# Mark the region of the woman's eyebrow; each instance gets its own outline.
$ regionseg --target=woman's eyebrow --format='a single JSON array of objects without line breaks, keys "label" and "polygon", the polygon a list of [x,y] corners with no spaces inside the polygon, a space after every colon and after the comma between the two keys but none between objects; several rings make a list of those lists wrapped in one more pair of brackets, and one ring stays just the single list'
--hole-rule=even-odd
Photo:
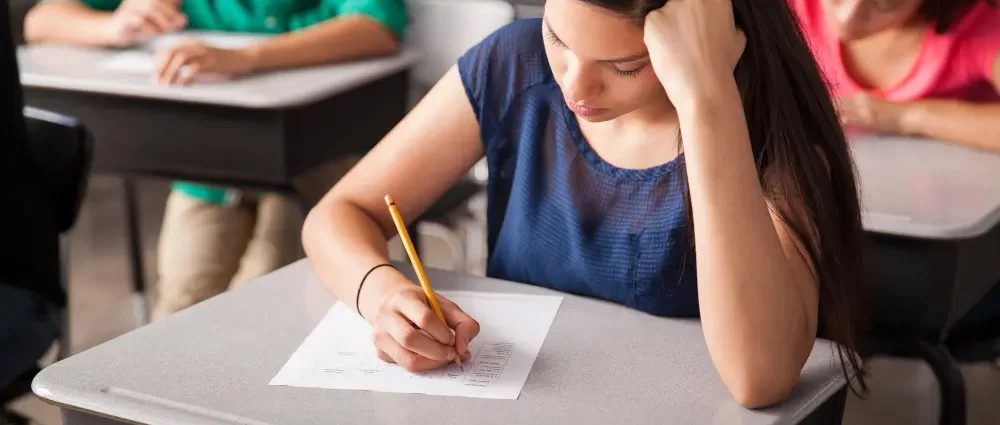
[{"label": "woman's eyebrow", "polygon": [[[648,57],[648,51],[638,54],[636,54],[618,58],[601,60],[598,62],[611,63],[625,63],[637,61]],[[569,48],[558,36],[552,29],[547,19],[542,18],[544,25],[550,36],[559,44],[569,49]]]},{"label": "woman's eyebrow", "polygon": [[647,51],[643,53],[629,56],[618,58],[606,60],[602,60],[599,62],[612,63],[624,63],[637,61],[641,59],[647,58],[649,55]]}]

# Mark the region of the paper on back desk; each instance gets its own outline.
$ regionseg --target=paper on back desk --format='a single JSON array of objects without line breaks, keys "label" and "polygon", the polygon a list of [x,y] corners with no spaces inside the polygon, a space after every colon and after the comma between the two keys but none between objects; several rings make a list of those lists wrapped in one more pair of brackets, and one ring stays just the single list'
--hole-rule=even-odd
[{"label": "paper on back desk", "polygon": [[269,36],[253,34],[231,33],[205,32],[198,33],[181,33],[169,34],[158,37],[151,40],[146,45],[156,51],[166,48],[186,39],[194,38],[209,46],[226,49],[238,49],[247,47],[258,41],[268,38]]},{"label": "paper on back desk", "polygon": [[151,75],[154,71],[155,67],[154,56],[152,53],[143,51],[127,51],[118,54],[104,61],[102,65],[105,70],[119,73],[140,74]]}]

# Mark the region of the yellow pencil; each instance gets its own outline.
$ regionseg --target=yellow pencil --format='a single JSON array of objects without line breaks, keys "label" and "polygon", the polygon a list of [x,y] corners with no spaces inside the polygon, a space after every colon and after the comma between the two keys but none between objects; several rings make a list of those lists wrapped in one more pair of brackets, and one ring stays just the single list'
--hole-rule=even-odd
[{"label": "yellow pencil", "polygon": [[[432,309],[438,317],[446,326],[448,325],[433,290],[425,273],[424,269],[410,238],[404,221],[393,198],[387,194],[384,199],[401,239],[408,256],[417,275],[419,282]],[[461,356],[456,353],[455,362],[461,368]]]}]

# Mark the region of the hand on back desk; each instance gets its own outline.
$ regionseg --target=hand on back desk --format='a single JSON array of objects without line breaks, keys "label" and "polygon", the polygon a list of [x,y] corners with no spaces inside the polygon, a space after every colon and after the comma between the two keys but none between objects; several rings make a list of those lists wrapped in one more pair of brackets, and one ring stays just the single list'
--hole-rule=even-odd
[{"label": "hand on back desk", "polygon": [[186,39],[168,47],[157,53],[155,74],[154,78],[158,83],[172,85],[186,85],[192,83],[196,77],[207,74],[230,78],[238,77],[253,71],[255,64],[253,46],[239,49],[227,49],[210,46],[199,40],[192,38]]},{"label": "hand on back desk", "polygon": [[109,45],[117,47],[127,47],[153,37],[182,30],[187,26],[187,17],[179,10],[180,0],[124,0],[112,14],[105,25]]}]

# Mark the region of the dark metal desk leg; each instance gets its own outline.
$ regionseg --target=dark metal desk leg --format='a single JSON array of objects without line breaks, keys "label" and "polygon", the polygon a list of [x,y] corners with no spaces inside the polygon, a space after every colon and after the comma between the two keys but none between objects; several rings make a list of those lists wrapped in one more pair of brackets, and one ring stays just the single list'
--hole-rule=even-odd
[{"label": "dark metal desk leg", "polygon": [[883,355],[898,356],[921,359],[928,363],[934,373],[939,385],[941,397],[941,409],[939,417],[939,425],[965,425],[967,420],[964,378],[957,363],[944,345],[914,336],[910,336],[902,339],[892,338],[884,338],[876,340],[869,346],[865,357]]},{"label": "dark metal desk leg", "polygon": [[60,277],[61,285],[66,296],[66,304],[61,315],[61,331],[58,343],[57,361],[67,358],[71,355],[71,323],[70,319],[71,313],[71,290],[69,282],[70,266],[70,261],[69,257],[70,253],[68,236],[60,236]]},{"label": "dark metal desk leg", "polygon": [[913,342],[916,353],[929,364],[938,380],[941,393],[941,402],[940,425],[966,425],[966,399],[964,383],[964,378],[957,363],[943,344],[936,344],[918,339]]},{"label": "dark metal desk leg", "polygon": [[144,325],[148,320],[148,312],[146,300],[146,286],[142,256],[141,231],[139,221],[139,210],[137,197],[132,179],[126,176],[123,180],[124,198],[124,211],[126,220],[126,234],[128,246],[133,288],[132,298],[134,319],[137,327]]}]

